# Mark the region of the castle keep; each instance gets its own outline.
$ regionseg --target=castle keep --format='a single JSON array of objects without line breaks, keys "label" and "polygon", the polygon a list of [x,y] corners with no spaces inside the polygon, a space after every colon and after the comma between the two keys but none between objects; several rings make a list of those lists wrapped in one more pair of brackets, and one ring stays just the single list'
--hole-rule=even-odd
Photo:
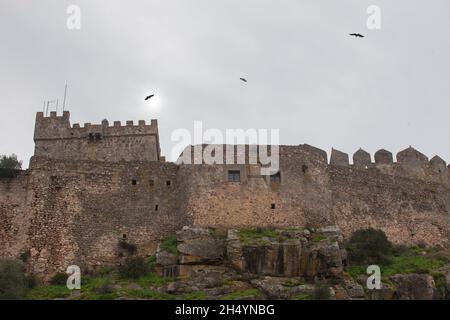
[{"label": "castle keep", "polygon": [[[356,230],[371,227],[383,230],[394,243],[450,246],[450,174],[445,161],[436,156],[430,160],[412,147],[398,153],[394,163],[392,153],[383,149],[375,153],[373,162],[370,154],[362,150],[355,152],[352,165],[347,154],[333,149],[329,160],[326,152],[308,145],[280,146],[280,172],[272,176],[261,176],[259,164],[203,164],[180,164],[168,162],[161,156],[157,121],[122,124],[105,120],[100,124],[71,125],[69,112],[65,111],[61,117],[52,112],[49,118],[37,112],[34,138],[35,150],[28,170],[20,172],[14,177],[0,177],[0,256],[22,257],[31,272],[45,275],[64,270],[71,264],[90,267],[118,262],[122,256],[120,244],[127,243],[136,247],[138,255],[154,255],[159,239],[187,225],[220,228],[271,226],[277,227],[338,225],[347,237]],[[184,152],[193,152],[189,146]]]}]

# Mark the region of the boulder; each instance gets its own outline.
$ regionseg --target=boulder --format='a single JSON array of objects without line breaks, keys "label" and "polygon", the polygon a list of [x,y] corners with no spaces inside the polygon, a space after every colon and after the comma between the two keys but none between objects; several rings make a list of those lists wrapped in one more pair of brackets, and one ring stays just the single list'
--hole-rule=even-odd
[{"label": "boulder", "polygon": [[180,253],[179,262],[181,264],[216,264],[222,262],[223,258],[224,258],[225,246],[224,240],[215,238],[209,229],[186,227],[176,233],[178,244],[177,248]]},{"label": "boulder", "polygon": [[291,299],[302,294],[312,296],[314,293],[314,285],[306,284],[301,284],[293,285],[291,278],[265,277],[262,279],[256,279],[251,281],[252,285],[257,288],[265,294],[269,299],[282,300]]},{"label": "boulder", "polygon": [[396,287],[395,294],[396,298],[400,300],[432,300],[436,290],[435,284],[433,279],[431,275],[425,274],[399,274],[393,276],[390,278]]},{"label": "boulder", "polygon": [[156,263],[162,266],[167,266],[174,265],[178,263],[178,258],[176,255],[166,251],[161,251],[156,253]]}]

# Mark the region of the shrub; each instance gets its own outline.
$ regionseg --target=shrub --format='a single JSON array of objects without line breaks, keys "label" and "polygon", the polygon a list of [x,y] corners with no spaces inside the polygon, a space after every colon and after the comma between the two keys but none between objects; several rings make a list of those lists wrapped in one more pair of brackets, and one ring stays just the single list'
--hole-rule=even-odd
[{"label": "shrub", "polygon": [[179,252],[177,248],[177,239],[175,234],[173,234],[166,237],[161,241],[160,248],[164,251],[166,251],[178,256],[179,254]]},{"label": "shrub", "polygon": [[8,156],[4,155],[0,156],[0,168],[7,169],[9,169],[20,170],[22,166],[22,162],[18,160],[16,155],[14,154],[10,155],[12,156]]},{"label": "shrub", "polygon": [[34,275],[28,274],[25,277],[25,285],[27,289],[31,289],[35,288],[38,284],[39,282],[37,278]]},{"label": "shrub", "polygon": [[144,276],[149,272],[149,268],[144,258],[140,257],[131,257],[126,259],[124,263],[119,267],[119,274],[122,278],[129,279],[136,279]]},{"label": "shrub", "polygon": [[57,273],[51,278],[50,283],[53,285],[66,285],[68,277],[68,275],[64,273]]},{"label": "shrub", "polygon": [[15,260],[9,259],[0,259],[0,300],[19,300],[24,298],[26,287],[25,275],[23,269],[23,265],[19,262]]},{"label": "shrub", "polygon": [[136,245],[125,242],[127,241],[121,240],[120,240],[118,244],[118,247],[119,257],[128,256],[132,256],[136,254],[137,249]]},{"label": "shrub", "polygon": [[375,264],[381,265],[388,264],[393,251],[393,245],[387,238],[384,232],[380,230],[370,229],[356,231],[351,237],[346,246],[350,263],[366,265]]},{"label": "shrub", "polygon": [[95,289],[95,292],[102,295],[105,295],[113,293],[116,291],[114,285],[108,284],[104,284],[99,287]]},{"label": "shrub", "polygon": [[331,294],[329,285],[325,283],[319,283],[315,288],[313,294],[313,299],[316,300],[330,300],[331,298]]}]

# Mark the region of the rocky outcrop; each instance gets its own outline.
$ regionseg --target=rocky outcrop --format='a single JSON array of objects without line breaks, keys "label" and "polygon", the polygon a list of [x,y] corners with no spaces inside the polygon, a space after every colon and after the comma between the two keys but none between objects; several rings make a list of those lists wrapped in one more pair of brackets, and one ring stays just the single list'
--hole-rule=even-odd
[{"label": "rocky outcrop", "polygon": [[434,283],[433,277],[427,274],[399,274],[391,277],[391,281],[396,285],[396,298],[400,300],[432,300],[436,292],[435,281]]},{"label": "rocky outcrop", "polygon": [[343,270],[347,263],[347,253],[344,247],[342,233],[338,226],[329,226],[317,229],[310,228],[231,230],[221,233],[208,229],[185,227],[176,233],[176,243],[177,253],[164,251],[160,245],[155,259],[161,275],[181,279],[169,284],[164,291],[170,294],[181,295],[199,291],[205,292],[208,299],[218,299],[238,293],[236,299],[323,299],[356,300],[368,299],[375,300],[418,300],[445,299],[446,295],[445,290],[450,291],[450,274],[446,268],[442,269],[438,291],[433,276],[426,274],[400,274],[390,277],[390,281],[383,281],[380,290],[366,290],[367,275],[362,274],[353,279]]},{"label": "rocky outcrop", "polygon": [[227,247],[228,258],[232,266],[240,272],[262,275],[285,277],[306,277],[310,279],[330,277],[335,278],[342,278],[344,265],[346,257],[346,253],[342,246],[342,234],[337,226],[311,231],[307,229],[279,230],[272,232],[273,237],[263,236],[259,238],[245,239],[245,235],[240,235],[239,230],[228,230]]}]

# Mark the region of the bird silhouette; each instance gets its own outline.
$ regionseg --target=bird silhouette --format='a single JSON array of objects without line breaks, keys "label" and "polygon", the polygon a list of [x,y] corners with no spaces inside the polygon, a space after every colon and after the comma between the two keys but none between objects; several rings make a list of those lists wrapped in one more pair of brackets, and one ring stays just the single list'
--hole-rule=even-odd
[{"label": "bird silhouette", "polygon": [[247,82],[247,79],[243,78],[240,78],[241,81],[246,82]]},{"label": "bird silhouette", "polygon": [[356,37],[359,38],[357,37],[361,38],[364,38],[364,36],[358,33],[352,33],[348,35]]},{"label": "bird silhouette", "polygon": [[154,98],[154,94],[148,96],[145,98],[145,102],[146,101],[152,98],[153,96]]}]

